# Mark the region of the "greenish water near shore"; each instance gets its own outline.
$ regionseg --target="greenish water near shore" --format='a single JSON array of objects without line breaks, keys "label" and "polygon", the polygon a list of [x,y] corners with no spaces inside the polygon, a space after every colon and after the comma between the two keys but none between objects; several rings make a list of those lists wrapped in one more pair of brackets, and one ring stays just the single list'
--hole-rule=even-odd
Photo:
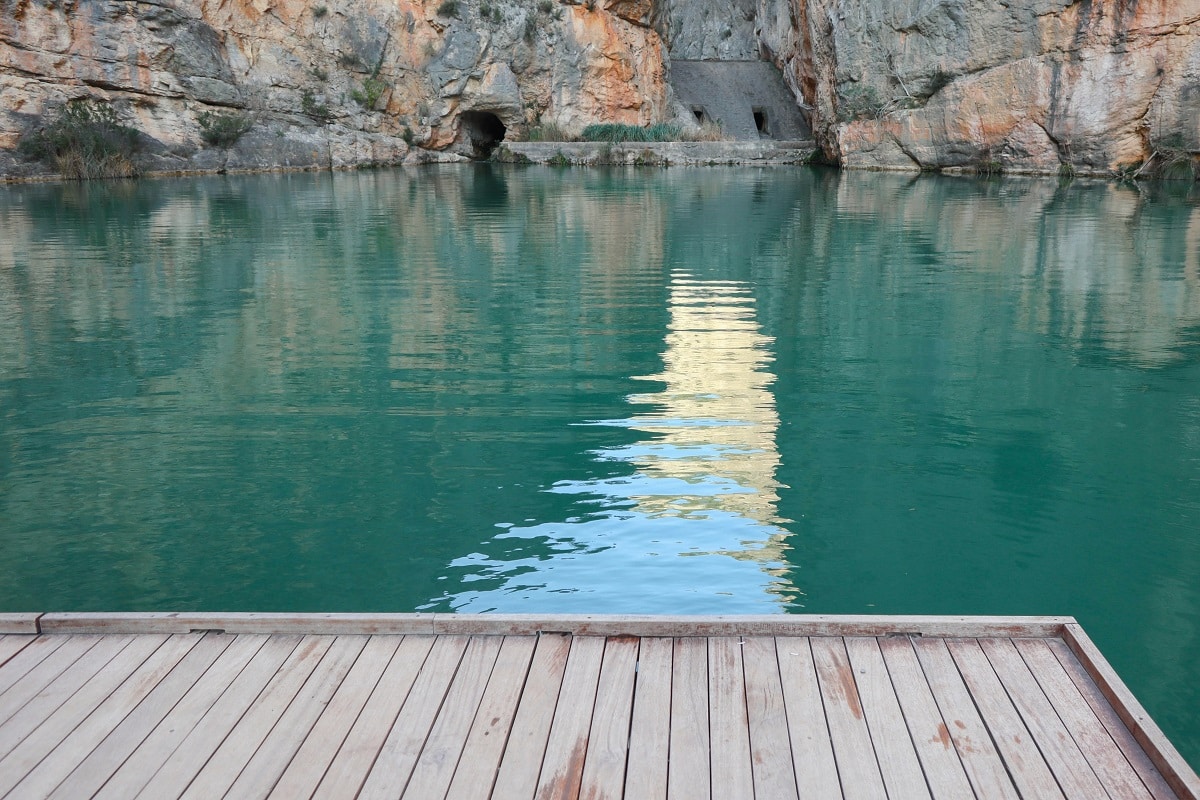
[{"label": "greenish water near shore", "polygon": [[0,188],[0,610],[225,610],[693,613],[1067,614],[1077,616],[1194,765],[1200,758],[1200,298],[1200,200],[1194,187],[868,174],[799,169],[567,170],[470,166],[367,173],[238,177]]}]

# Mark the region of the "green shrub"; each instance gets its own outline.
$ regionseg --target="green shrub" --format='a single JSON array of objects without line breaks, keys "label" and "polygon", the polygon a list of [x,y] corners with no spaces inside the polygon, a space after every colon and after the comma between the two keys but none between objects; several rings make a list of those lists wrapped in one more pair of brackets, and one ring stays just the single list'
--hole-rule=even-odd
[{"label": "green shrub", "polygon": [[550,14],[554,7],[553,0],[539,0],[538,7],[539,12],[545,14]]},{"label": "green shrub", "polygon": [[452,17],[457,16],[459,8],[458,0],[444,0],[438,7],[436,11],[438,16],[447,17]]},{"label": "green shrub", "polygon": [[373,110],[384,93],[390,88],[387,82],[376,76],[372,76],[363,80],[361,87],[351,91],[351,97],[366,110]]},{"label": "green shrub", "polygon": [[681,129],[674,125],[662,123],[646,127],[621,124],[606,123],[590,125],[583,130],[579,138],[584,141],[616,143],[629,142],[652,142],[677,141],[681,139]]},{"label": "green shrub", "polygon": [[198,121],[201,131],[201,136],[205,142],[211,146],[227,148],[236,143],[254,125],[254,120],[250,115],[236,112],[226,113],[213,113],[205,111],[198,114]]},{"label": "green shrub", "polygon": [[312,12],[314,18],[320,19],[326,16],[328,12],[328,8],[324,5],[318,5],[313,7]]},{"label": "green shrub", "polygon": [[140,147],[138,131],[119,122],[116,110],[106,101],[90,98],[71,100],[48,121],[24,134],[18,142],[18,151],[27,158],[51,165],[65,177],[79,180],[100,178],[133,177],[139,172],[132,159]]},{"label": "green shrub", "polygon": [[402,137],[406,144],[411,147],[415,141],[415,135],[411,128],[406,125],[403,130]]},{"label": "green shrub", "polygon": [[321,121],[327,121],[332,118],[333,114],[330,108],[326,105],[318,103],[311,91],[306,90],[302,93],[301,100],[301,108],[303,113],[312,118]]}]

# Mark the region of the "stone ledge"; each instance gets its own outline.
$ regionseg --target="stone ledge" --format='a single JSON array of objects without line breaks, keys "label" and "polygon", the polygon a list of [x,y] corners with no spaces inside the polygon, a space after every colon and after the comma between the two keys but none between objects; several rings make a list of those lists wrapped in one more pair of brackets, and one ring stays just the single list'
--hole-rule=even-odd
[{"label": "stone ledge", "polygon": [[637,165],[642,166],[765,165],[792,165],[808,163],[818,151],[813,141],[786,141],[761,140],[755,141],[683,142],[632,142],[616,144],[600,142],[502,142],[492,157],[499,162],[559,165]]}]

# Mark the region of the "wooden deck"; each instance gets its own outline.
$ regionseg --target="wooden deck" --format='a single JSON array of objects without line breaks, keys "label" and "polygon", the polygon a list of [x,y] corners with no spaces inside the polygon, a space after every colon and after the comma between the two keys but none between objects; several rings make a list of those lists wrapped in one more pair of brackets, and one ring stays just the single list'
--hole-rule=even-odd
[{"label": "wooden deck", "polygon": [[0,798],[212,798],[718,798],[1079,798],[1200,798],[1200,782],[1070,618],[820,617],[532,617],[492,615],[0,614]]}]

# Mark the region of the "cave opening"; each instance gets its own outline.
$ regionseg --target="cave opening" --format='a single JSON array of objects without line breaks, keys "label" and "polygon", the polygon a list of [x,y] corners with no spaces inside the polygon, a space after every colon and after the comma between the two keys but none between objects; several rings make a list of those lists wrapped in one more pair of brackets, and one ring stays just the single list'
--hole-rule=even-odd
[{"label": "cave opening", "polygon": [[768,118],[766,109],[758,107],[753,108],[753,116],[756,128],[760,136],[770,136],[768,122]]},{"label": "cave opening", "polygon": [[472,157],[478,159],[487,159],[506,135],[506,127],[496,114],[485,111],[466,111],[460,117],[461,128],[465,135],[470,148]]}]

